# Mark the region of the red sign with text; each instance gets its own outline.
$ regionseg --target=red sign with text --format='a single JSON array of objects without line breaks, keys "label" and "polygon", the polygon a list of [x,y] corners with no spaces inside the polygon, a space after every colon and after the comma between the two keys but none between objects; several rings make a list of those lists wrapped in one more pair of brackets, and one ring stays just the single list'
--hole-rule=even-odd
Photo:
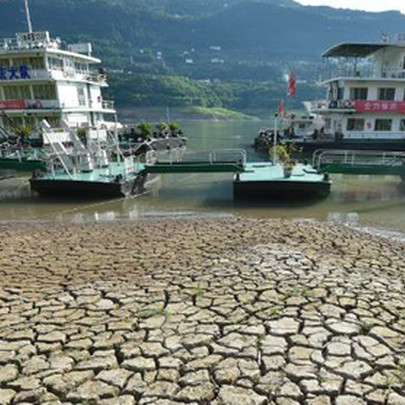
[{"label": "red sign with text", "polygon": [[25,100],[8,100],[4,101],[0,101],[0,110],[11,109],[24,109],[26,108],[26,104]]},{"label": "red sign with text", "polygon": [[357,100],[353,103],[357,112],[365,113],[366,112],[379,113],[383,112],[388,113],[394,113],[405,114],[405,101],[375,101],[361,100]]}]

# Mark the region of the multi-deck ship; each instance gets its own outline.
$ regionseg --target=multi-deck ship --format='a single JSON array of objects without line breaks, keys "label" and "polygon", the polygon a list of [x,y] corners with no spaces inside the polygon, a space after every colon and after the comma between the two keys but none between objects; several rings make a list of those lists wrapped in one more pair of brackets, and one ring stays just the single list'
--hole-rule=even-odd
[{"label": "multi-deck ship", "polygon": [[405,149],[405,34],[400,34],[390,37],[385,35],[379,43],[343,43],[335,46],[326,51],[322,56],[328,60],[326,76],[321,83],[327,90],[326,100],[312,102],[309,106],[310,112],[321,115],[324,120],[324,130],[317,134],[319,138],[324,137],[338,143],[355,144],[365,147],[369,146],[378,148]]},{"label": "multi-deck ship", "polygon": [[308,115],[305,123],[295,119],[286,120],[283,133],[287,139],[292,138],[306,150],[314,150],[320,148],[398,150],[405,150],[405,34],[383,35],[379,43],[341,43],[330,48],[322,55],[324,59],[323,73],[319,84],[326,88],[326,97],[322,100],[304,102]]},{"label": "multi-deck ship", "polygon": [[102,61],[92,56],[92,45],[88,43],[68,45],[64,46],[59,38],[53,39],[48,32],[30,32],[17,34],[14,38],[0,40],[0,125],[5,131],[15,132],[17,128],[35,129],[44,119],[54,127],[59,127],[63,121],[72,127],[109,127],[113,124],[113,120],[105,119],[116,114],[113,102],[104,100],[102,94],[102,88],[108,87],[104,70],[93,68]]}]

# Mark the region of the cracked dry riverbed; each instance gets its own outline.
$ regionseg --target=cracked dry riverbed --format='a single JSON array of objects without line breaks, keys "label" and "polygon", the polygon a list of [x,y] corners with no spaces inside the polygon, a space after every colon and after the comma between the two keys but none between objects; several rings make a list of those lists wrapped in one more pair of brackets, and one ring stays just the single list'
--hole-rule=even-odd
[{"label": "cracked dry riverbed", "polygon": [[305,404],[310,405],[405,404],[405,339],[404,248],[402,244],[335,225],[269,220],[232,218],[149,221],[129,224],[81,225],[56,224],[0,227],[0,404],[141,404],[286,405]]}]

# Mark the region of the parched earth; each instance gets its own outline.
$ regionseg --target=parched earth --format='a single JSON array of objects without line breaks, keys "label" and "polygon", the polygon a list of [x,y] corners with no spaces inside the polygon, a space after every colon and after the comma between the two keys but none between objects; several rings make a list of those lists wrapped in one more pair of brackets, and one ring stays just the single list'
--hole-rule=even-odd
[{"label": "parched earth", "polygon": [[169,220],[125,224],[93,225],[52,224],[0,227],[0,404],[133,404],[174,405],[178,404],[249,405],[310,405],[405,404],[405,329],[404,248],[402,244],[335,225],[233,218],[227,219]]}]

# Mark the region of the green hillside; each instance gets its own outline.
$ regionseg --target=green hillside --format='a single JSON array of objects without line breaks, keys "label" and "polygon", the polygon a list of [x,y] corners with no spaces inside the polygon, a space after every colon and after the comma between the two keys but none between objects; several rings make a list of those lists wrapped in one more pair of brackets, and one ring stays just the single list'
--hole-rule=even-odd
[{"label": "green hillside", "polygon": [[[68,41],[91,41],[96,55],[101,57],[106,67],[123,73],[113,75],[110,93],[121,105],[159,105],[163,103],[223,107],[241,109],[248,107],[267,108],[270,102],[284,97],[285,91],[284,75],[293,67],[299,79],[307,83],[300,86],[295,105],[302,99],[321,95],[315,84],[319,69],[320,55],[325,48],[342,41],[376,41],[382,32],[401,32],[405,24],[405,16],[397,12],[375,13],[333,9],[326,7],[304,7],[291,0],[36,0],[31,0],[32,17],[35,30],[48,30],[55,36],[60,36]],[[2,0],[0,4],[0,35],[7,36],[26,30],[22,0]]]}]

